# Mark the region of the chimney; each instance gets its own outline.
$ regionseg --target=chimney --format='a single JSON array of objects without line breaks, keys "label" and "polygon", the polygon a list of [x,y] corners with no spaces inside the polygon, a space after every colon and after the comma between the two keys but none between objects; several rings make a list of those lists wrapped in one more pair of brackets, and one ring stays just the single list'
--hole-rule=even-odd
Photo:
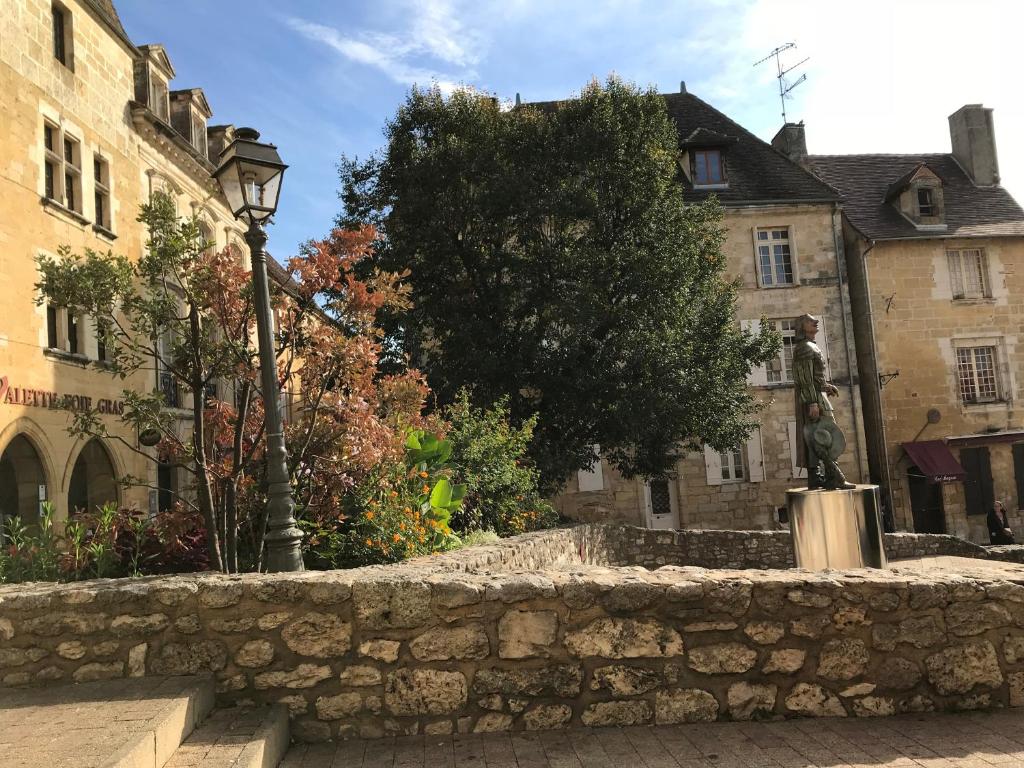
[{"label": "chimney", "polygon": [[962,107],[948,117],[953,155],[977,186],[997,186],[1000,180],[999,175],[992,113],[992,109],[985,108],[980,104],[970,104]]},{"label": "chimney", "polygon": [[519,92],[517,92],[515,98],[515,106],[517,107],[521,106],[521,97]]},{"label": "chimney", "polygon": [[680,81],[680,94],[684,94],[688,93],[686,86],[685,81]]},{"label": "chimney", "polygon": [[772,146],[798,164],[803,164],[808,154],[806,143],[804,124],[802,120],[800,123],[785,123],[770,142]]}]

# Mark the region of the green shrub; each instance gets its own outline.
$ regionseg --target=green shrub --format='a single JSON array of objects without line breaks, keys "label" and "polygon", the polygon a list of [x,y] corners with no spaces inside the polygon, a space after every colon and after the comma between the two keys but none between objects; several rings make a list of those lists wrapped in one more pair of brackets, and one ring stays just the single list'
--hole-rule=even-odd
[{"label": "green shrub", "polygon": [[511,425],[507,398],[503,398],[485,410],[470,406],[468,394],[464,389],[442,415],[449,424],[448,439],[453,447],[450,465],[455,476],[465,483],[467,490],[461,511],[453,517],[453,528],[466,532],[489,528],[502,537],[556,525],[558,520],[554,510],[541,496],[538,490],[539,474],[527,459],[527,450],[531,441],[536,420],[532,418],[518,429]]}]

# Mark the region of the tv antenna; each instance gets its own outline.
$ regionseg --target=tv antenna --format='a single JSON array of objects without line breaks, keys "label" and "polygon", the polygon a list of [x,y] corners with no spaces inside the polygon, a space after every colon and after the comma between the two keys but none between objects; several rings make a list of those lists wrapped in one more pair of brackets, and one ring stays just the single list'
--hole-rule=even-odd
[{"label": "tv antenna", "polygon": [[795,88],[807,79],[806,74],[802,74],[798,79],[791,83],[786,79],[785,75],[808,61],[809,56],[784,70],[781,60],[781,54],[786,51],[797,47],[795,43],[790,42],[776,48],[767,56],[754,64],[755,67],[774,58],[777,69],[777,78],[779,85],[779,95],[782,108],[783,123],[787,122],[785,99],[792,98],[791,93]]}]

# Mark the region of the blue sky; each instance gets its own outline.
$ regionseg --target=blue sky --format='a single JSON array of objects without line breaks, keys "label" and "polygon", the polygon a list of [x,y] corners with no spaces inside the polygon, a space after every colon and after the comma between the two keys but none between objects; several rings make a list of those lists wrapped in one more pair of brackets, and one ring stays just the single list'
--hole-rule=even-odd
[{"label": "blue sky", "polygon": [[856,4],[826,0],[356,0],[225,1],[195,0],[117,0],[118,11],[133,42],[165,44],[178,75],[171,87],[203,87],[214,112],[213,121],[256,126],[290,164],[270,248],[279,258],[292,255],[301,241],[326,234],[339,209],[336,163],[342,153],[364,157],[383,144],[383,129],[412,84],[471,85],[511,102],[518,91],[526,101],[563,98],[579,90],[589,79],[615,73],[638,84],[674,92],[685,79],[688,89],[767,140],[782,123],[772,65],[751,66],[778,44],[797,42],[788,63],[811,57],[798,71],[809,76],[787,104],[790,120],[806,120],[809,151],[816,153],[949,151],[947,116],[966,102],[994,107],[1000,165],[1004,185],[1024,202],[1024,105],[1018,84],[1024,69],[1016,58],[1024,4],[986,0],[862,0]]}]

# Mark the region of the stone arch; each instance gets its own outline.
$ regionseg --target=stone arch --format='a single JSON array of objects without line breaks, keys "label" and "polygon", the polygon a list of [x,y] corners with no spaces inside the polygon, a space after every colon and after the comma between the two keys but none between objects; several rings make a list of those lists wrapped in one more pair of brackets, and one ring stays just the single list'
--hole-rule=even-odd
[{"label": "stone arch", "polygon": [[9,518],[18,516],[26,526],[38,523],[41,502],[52,496],[51,483],[52,473],[40,442],[32,436],[28,430],[22,430],[10,435],[3,435],[3,447],[0,451],[0,525],[5,527]]},{"label": "stone arch", "polygon": [[99,438],[91,438],[82,444],[73,463],[69,463],[70,475],[67,481],[67,494],[69,514],[79,509],[93,511],[98,507],[111,502],[120,503],[120,492],[118,480],[121,476],[117,469],[113,455]]}]

